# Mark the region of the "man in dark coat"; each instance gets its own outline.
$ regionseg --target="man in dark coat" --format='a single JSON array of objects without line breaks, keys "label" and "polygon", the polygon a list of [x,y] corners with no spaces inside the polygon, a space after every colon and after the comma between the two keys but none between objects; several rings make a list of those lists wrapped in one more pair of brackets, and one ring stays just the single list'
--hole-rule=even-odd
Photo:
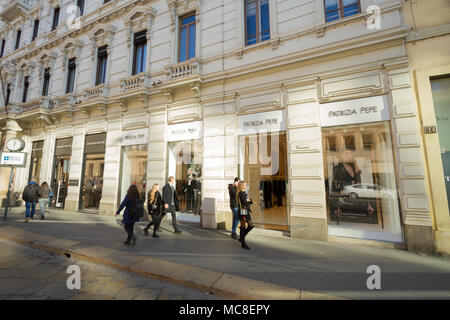
[{"label": "man in dark coat", "polygon": [[25,188],[22,195],[23,200],[26,202],[26,217],[25,222],[28,222],[30,218],[33,219],[35,211],[36,203],[38,201],[39,197],[38,193],[39,187],[39,186],[36,182],[32,181],[25,187]]},{"label": "man in dark coat", "polygon": [[163,188],[162,193],[162,197],[164,209],[163,213],[165,214],[170,212],[172,217],[172,221],[175,233],[179,234],[181,232],[178,228],[176,218],[176,211],[180,210],[176,191],[174,185],[175,178],[172,176],[168,178],[168,182]]}]

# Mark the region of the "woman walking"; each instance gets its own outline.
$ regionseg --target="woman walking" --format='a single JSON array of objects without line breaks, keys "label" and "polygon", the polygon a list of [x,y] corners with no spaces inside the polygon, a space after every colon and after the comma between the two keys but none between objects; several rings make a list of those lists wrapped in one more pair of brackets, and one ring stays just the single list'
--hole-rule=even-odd
[{"label": "woman walking", "polygon": [[46,206],[48,205],[50,197],[51,191],[50,187],[49,187],[47,182],[43,182],[39,188],[38,191],[39,201],[38,199],[40,210],[41,220],[45,220],[45,214]]},{"label": "woman walking", "polygon": [[162,197],[159,191],[159,185],[155,183],[152,187],[148,194],[148,210],[152,219],[152,220],[147,226],[144,230],[145,235],[148,235],[149,228],[153,225],[153,237],[158,238],[160,237],[156,233],[158,230],[163,216],[162,211]]},{"label": "woman walking", "polygon": [[237,188],[238,192],[237,199],[239,207],[239,213],[238,211],[240,223],[240,240],[242,248],[247,249],[251,249],[247,245],[245,239],[246,235],[254,228],[251,218],[250,213],[251,212],[250,205],[253,204],[252,200],[248,196],[246,192],[246,184],[244,181],[240,181]]},{"label": "woman walking", "polygon": [[130,185],[130,186],[125,197],[117,211],[115,215],[118,216],[125,207],[125,211],[124,213],[122,222],[125,227],[125,231],[127,232],[128,236],[124,244],[129,245],[131,240],[135,246],[137,237],[133,234],[134,224],[139,221],[139,216],[133,216],[132,212],[136,211],[137,200],[139,200],[139,193],[136,185]]}]

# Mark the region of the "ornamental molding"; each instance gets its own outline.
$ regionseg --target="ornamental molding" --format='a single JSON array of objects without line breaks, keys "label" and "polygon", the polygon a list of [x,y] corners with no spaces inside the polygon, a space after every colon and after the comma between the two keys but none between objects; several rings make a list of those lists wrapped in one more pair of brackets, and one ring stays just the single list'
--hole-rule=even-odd
[{"label": "ornamental molding", "polygon": [[157,12],[152,6],[148,5],[149,6],[138,6],[133,9],[130,14],[127,15],[123,20],[124,23],[128,31],[127,36],[127,44],[130,48],[132,41],[134,33],[141,31],[145,29],[147,30],[147,42],[150,38],[151,28],[153,24],[154,18]]}]

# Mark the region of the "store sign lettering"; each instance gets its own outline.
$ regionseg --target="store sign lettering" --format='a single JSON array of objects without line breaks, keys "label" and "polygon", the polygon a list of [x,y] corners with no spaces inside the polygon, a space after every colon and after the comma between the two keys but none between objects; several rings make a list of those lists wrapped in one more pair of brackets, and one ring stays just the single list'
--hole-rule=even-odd
[{"label": "store sign lettering", "polygon": [[137,130],[127,131],[123,133],[122,140],[122,145],[131,145],[144,144],[148,143],[148,138],[147,140],[148,134],[148,129],[139,129]]},{"label": "store sign lettering", "polygon": [[168,129],[168,134],[167,141],[175,141],[188,140],[193,139],[193,140],[202,138],[202,133],[203,121],[195,121],[197,122],[184,123],[180,124],[170,125]]},{"label": "store sign lettering", "polygon": [[286,130],[285,119],[285,110],[280,110],[276,111],[251,114],[238,117],[238,134],[241,135],[254,134],[264,132],[273,132],[282,131]]},{"label": "store sign lettering", "polygon": [[278,119],[274,118],[275,119],[265,119],[265,121],[260,120],[258,121],[254,121],[244,122],[244,127],[254,127],[266,125],[274,125],[278,124]]},{"label": "store sign lettering", "polygon": [[390,120],[389,108],[387,96],[377,96],[344,101],[332,102],[320,104],[321,123],[322,127],[336,126],[353,124],[377,122]]}]

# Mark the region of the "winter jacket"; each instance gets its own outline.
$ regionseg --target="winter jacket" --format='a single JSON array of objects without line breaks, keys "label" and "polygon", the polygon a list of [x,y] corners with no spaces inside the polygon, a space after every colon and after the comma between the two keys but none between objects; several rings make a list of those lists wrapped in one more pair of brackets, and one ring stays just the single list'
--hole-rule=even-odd
[{"label": "winter jacket", "polygon": [[38,196],[39,185],[32,181],[26,186],[22,194],[22,199],[27,202],[37,202],[39,197]]},{"label": "winter jacket", "polygon": [[118,209],[116,213],[118,216],[125,207],[125,211],[123,217],[122,223],[125,224],[133,224],[139,221],[139,217],[134,217],[136,218],[131,217],[130,212],[130,208],[135,205],[135,201],[134,201],[130,199],[129,198],[127,194]]}]

